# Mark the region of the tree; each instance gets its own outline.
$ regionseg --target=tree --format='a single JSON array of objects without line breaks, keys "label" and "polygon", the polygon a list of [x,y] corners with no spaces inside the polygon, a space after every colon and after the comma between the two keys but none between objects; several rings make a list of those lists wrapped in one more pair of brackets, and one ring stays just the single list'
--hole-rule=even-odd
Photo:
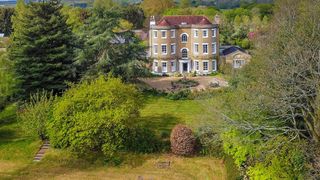
[{"label": "tree", "polygon": [[85,21],[89,16],[88,10],[86,9],[77,8],[69,6],[63,6],[63,8],[61,10],[62,14],[66,17],[67,17],[66,24],[71,27],[73,32],[76,34],[79,34],[81,30],[83,25],[84,25]]},{"label": "tree", "polygon": [[102,8],[106,9],[106,10],[114,7],[118,7],[120,5],[118,4],[113,0],[94,0],[93,7],[96,8]]},{"label": "tree", "polygon": [[11,19],[13,14],[14,14],[14,9],[12,8],[0,8],[0,31],[2,34],[3,32],[5,36],[9,36],[12,32],[12,23]]},{"label": "tree", "polygon": [[66,25],[66,19],[60,12],[62,5],[57,0],[50,0],[49,2],[35,3],[26,6],[19,1],[16,12],[13,18],[13,22],[14,32],[11,36],[12,42],[8,49],[9,57],[14,63],[15,70],[19,83],[18,87],[20,91],[19,95],[23,98],[28,98],[29,95],[43,89],[55,93],[59,93],[67,88],[67,81],[73,81],[74,79],[75,69],[73,65],[74,52],[73,43],[73,35],[70,28]]},{"label": "tree", "polygon": [[14,94],[15,90],[16,81],[15,76],[13,72],[13,63],[10,61],[5,53],[1,53],[0,56],[0,99],[0,110],[2,110],[5,106],[6,105],[9,98],[11,96]]},{"label": "tree", "polygon": [[180,7],[181,8],[186,8],[191,7],[191,3],[190,0],[180,0],[180,5],[179,3]]},{"label": "tree", "polygon": [[[224,149],[236,159],[238,163],[254,179],[268,178],[273,179],[280,177],[291,179],[316,179],[320,174],[318,146],[320,141],[319,94],[320,75],[319,70],[320,30],[319,32],[320,4],[316,1],[280,0],[275,3],[275,14],[267,31],[257,38],[255,55],[252,60],[231,83],[231,93],[224,99],[226,103],[224,113],[222,118],[230,125],[236,129],[225,133],[224,142]],[[310,171],[306,174],[306,163],[309,163]],[[291,156],[283,156],[287,153]]]},{"label": "tree", "polygon": [[145,15],[143,9],[138,6],[134,5],[130,5],[123,8],[122,9],[122,17],[126,20],[132,23],[134,28],[137,29],[141,29],[143,28],[143,24],[145,20]]},{"label": "tree", "polygon": [[125,149],[125,144],[131,136],[126,132],[137,123],[136,119],[139,115],[139,110],[142,105],[142,101],[140,93],[133,85],[129,85],[122,83],[120,79],[109,77],[106,81],[102,75],[98,79],[91,81],[86,81],[67,90],[58,102],[54,104],[53,113],[53,119],[48,126],[48,130],[51,144],[55,147],[59,148],[68,149],[76,153],[81,155],[94,152],[103,152],[109,158],[113,157],[118,152]]},{"label": "tree", "polygon": [[144,0],[141,4],[141,6],[145,13],[147,17],[153,16],[160,15],[167,9],[173,7],[174,7],[174,2],[171,0]]},{"label": "tree", "polygon": [[142,71],[146,67],[138,66],[132,66],[132,62],[145,62],[145,47],[142,45],[140,40],[135,36],[133,32],[123,28],[120,23],[121,21],[121,15],[119,11],[108,10],[101,9],[94,9],[91,16],[88,20],[88,22],[85,27],[83,37],[82,35],[83,46],[80,53],[79,52],[78,62],[81,67],[79,70],[82,74],[82,78],[89,78],[96,77],[101,73],[107,74],[111,72],[114,76],[123,77],[123,79],[128,80],[132,78],[132,76],[126,76],[127,72],[131,72],[131,68],[141,68]]}]

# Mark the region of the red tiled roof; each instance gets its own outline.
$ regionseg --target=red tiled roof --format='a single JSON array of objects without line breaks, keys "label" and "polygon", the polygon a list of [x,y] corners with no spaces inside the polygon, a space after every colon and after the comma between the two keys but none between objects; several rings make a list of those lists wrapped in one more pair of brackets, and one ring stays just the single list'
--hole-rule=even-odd
[{"label": "red tiled roof", "polygon": [[158,26],[170,26],[170,24],[165,20],[167,19],[162,19],[158,24]]},{"label": "red tiled roof", "polygon": [[211,25],[212,23],[204,16],[164,16],[158,23],[157,25],[160,26],[171,26],[182,25],[180,24],[185,23],[188,25]]},{"label": "red tiled roof", "polygon": [[203,18],[200,22],[199,25],[210,25],[211,23],[207,18]]}]

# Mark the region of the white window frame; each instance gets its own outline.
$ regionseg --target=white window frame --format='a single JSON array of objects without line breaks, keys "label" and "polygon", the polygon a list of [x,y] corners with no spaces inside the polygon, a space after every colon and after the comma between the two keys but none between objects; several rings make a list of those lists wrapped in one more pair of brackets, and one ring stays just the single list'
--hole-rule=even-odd
[{"label": "white window frame", "polygon": [[[168,71],[168,66],[167,61],[161,61],[161,69],[163,73],[169,72]],[[164,66],[163,67],[164,63],[166,68],[165,69],[163,68]]]},{"label": "white window frame", "polygon": [[159,65],[158,61],[154,61],[153,67],[153,71],[156,72],[158,72],[158,66],[159,68],[158,64]]},{"label": "white window frame", "polygon": [[170,34],[171,38],[175,38],[176,34],[175,36],[176,32],[173,28],[173,30],[170,30]]},{"label": "white window frame", "polygon": [[[176,44],[174,43],[173,42],[170,46],[171,55],[172,54],[176,54]],[[174,48],[172,50],[172,45]]]},{"label": "white window frame", "polygon": [[[168,54],[168,49],[167,44],[161,44],[161,54],[166,55]],[[166,48],[165,47],[166,51],[165,53],[164,53],[162,48],[164,45]]]},{"label": "white window frame", "polygon": [[[161,30],[161,37],[162,39],[166,39],[167,37],[167,30]],[[164,37],[162,36],[164,31],[165,35]]]},{"label": "white window frame", "polygon": [[[199,36],[199,30],[197,29],[195,29],[193,30],[194,38],[198,38]],[[197,33],[196,34],[196,32],[197,32]]]},{"label": "white window frame", "polygon": [[217,43],[215,42],[213,43],[212,44],[212,48],[211,46],[212,54],[216,54],[217,47]]},{"label": "white window frame", "polygon": [[[182,48],[181,51],[181,58],[184,59],[188,59],[189,55],[189,49],[188,48]],[[183,57],[182,55],[182,51],[185,49],[187,50],[187,57]]]},{"label": "white window frame", "polygon": [[[209,72],[209,61],[207,60],[203,60],[202,63],[202,68],[203,72]],[[207,70],[205,70],[205,68],[204,64],[207,63]]]},{"label": "white window frame", "polygon": [[[208,54],[209,48],[208,43],[203,43],[202,46],[202,53],[204,54]],[[208,46],[207,47],[207,52],[204,52],[204,45]]]},{"label": "white window frame", "polygon": [[[194,48],[194,54],[199,54],[199,43],[194,43],[193,50]],[[197,52],[196,49],[196,44],[198,47]]]},{"label": "white window frame", "polygon": [[158,38],[158,30],[153,30],[153,38]]},{"label": "white window frame", "polygon": [[[212,71],[215,72],[217,71],[217,60],[215,59],[213,60],[212,61]],[[214,65],[216,66],[213,66]]]},{"label": "white window frame", "polygon": [[[209,37],[208,33],[208,29],[204,29],[203,28],[202,33],[203,38],[208,38]],[[204,32],[206,32],[206,36],[204,36]]]},{"label": "white window frame", "polygon": [[172,60],[171,62],[170,60],[171,72],[175,72],[176,70],[176,65],[175,60]]},{"label": "white window frame", "polygon": [[216,35],[217,29],[212,29],[212,37],[216,37]]},{"label": "white window frame", "polygon": [[[153,44],[153,52],[154,54],[158,54],[158,44]],[[156,46],[156,47],[155,48],[155,46]]]},{"label": "white window frame", "polygon": [[[243,59],[234,59],[233,62],[233,68],[237,69],[243,67],[243,65],[247,64],[245,63],[247,62]],[[242,60],[243,64],[239,63],[241,64],[239,66],[235,66],[236,62],[236,61],[240,61],[241,62]]]},{"label": "white window frame", "polygon": [[[180,37],[181,39],[181,43],[187,43],[189,38],[189,35],[186,33],[182,33]],[[182,36],[185,35],[186,35],[187,39],[187,41],[182,41]]]},{"label": "white window frame", "polygon": [[194,69],[197,73],[200,69],[200,64],[198,60],[195,60],[194,63]]}]

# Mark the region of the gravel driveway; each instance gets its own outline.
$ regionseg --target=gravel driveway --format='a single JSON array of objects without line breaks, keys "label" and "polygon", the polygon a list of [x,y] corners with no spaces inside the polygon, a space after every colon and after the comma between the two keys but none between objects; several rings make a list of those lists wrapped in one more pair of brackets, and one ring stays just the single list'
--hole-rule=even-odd
[{"label": "gravel driveway", "polygon": [[[167,91],[171,91],[172,89],[171,81],[177,81],[182,78],[184,77],[156,77],[154,78],[140,78],[140,80],[152,87],[158,90]],[[221,78],[209,76],[199,76],[195,77],[187,77],[187,79],[195,80],[195,81],[199,82],[199,85],[195,87],[194,87],[191,89],[198,90],[202,90],[210,88],[210,83],[217,83],[221,86],[219,87],[224,87],[228,86],[228,82]]]}]

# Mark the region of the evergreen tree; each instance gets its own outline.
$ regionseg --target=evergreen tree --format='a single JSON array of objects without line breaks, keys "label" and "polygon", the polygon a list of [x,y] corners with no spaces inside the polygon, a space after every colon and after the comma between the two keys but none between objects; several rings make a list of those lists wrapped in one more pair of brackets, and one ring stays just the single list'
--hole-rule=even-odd
[{"label": "evergreen tree", "polygon": [[19,81],[20,96],[25,99],[30,95],[42,89],[58,93],[67,88],[66,82],[74,80],[74,72],[75,72],[73,64],[74,52],[72,43],[73,41],[73,35],[70,28],[66,25],[66,19],[60,12],[62,6],[58,0],[51,0],[47,2],[33,3],[29,5],[25,5],[20,1],[17,7],[16,12],[13,18],[13,24],[14,32],[11,37],[12,42],[9,48],[9,58],[14,62],[16,74]]},{"label": "evergreen tree", "polygon": [[85,26],[84,33],[82,37],[83,46],[77,61],[80,66],[79,73],[81,73],[82,77],[90,79],[96,77],[101,73],[108,74],[106,73],[112,72],[115,76],[119,76],[126,80],[136,77],[139,74],[145,72],[145,66],[142,62],[146,61],[145,54],[145,46],[141,44],[141,41],[136,37],[134,33],[123,26],[120,11],[110,10],[106,10],[102,8],[94,9],[91,16]]}]

